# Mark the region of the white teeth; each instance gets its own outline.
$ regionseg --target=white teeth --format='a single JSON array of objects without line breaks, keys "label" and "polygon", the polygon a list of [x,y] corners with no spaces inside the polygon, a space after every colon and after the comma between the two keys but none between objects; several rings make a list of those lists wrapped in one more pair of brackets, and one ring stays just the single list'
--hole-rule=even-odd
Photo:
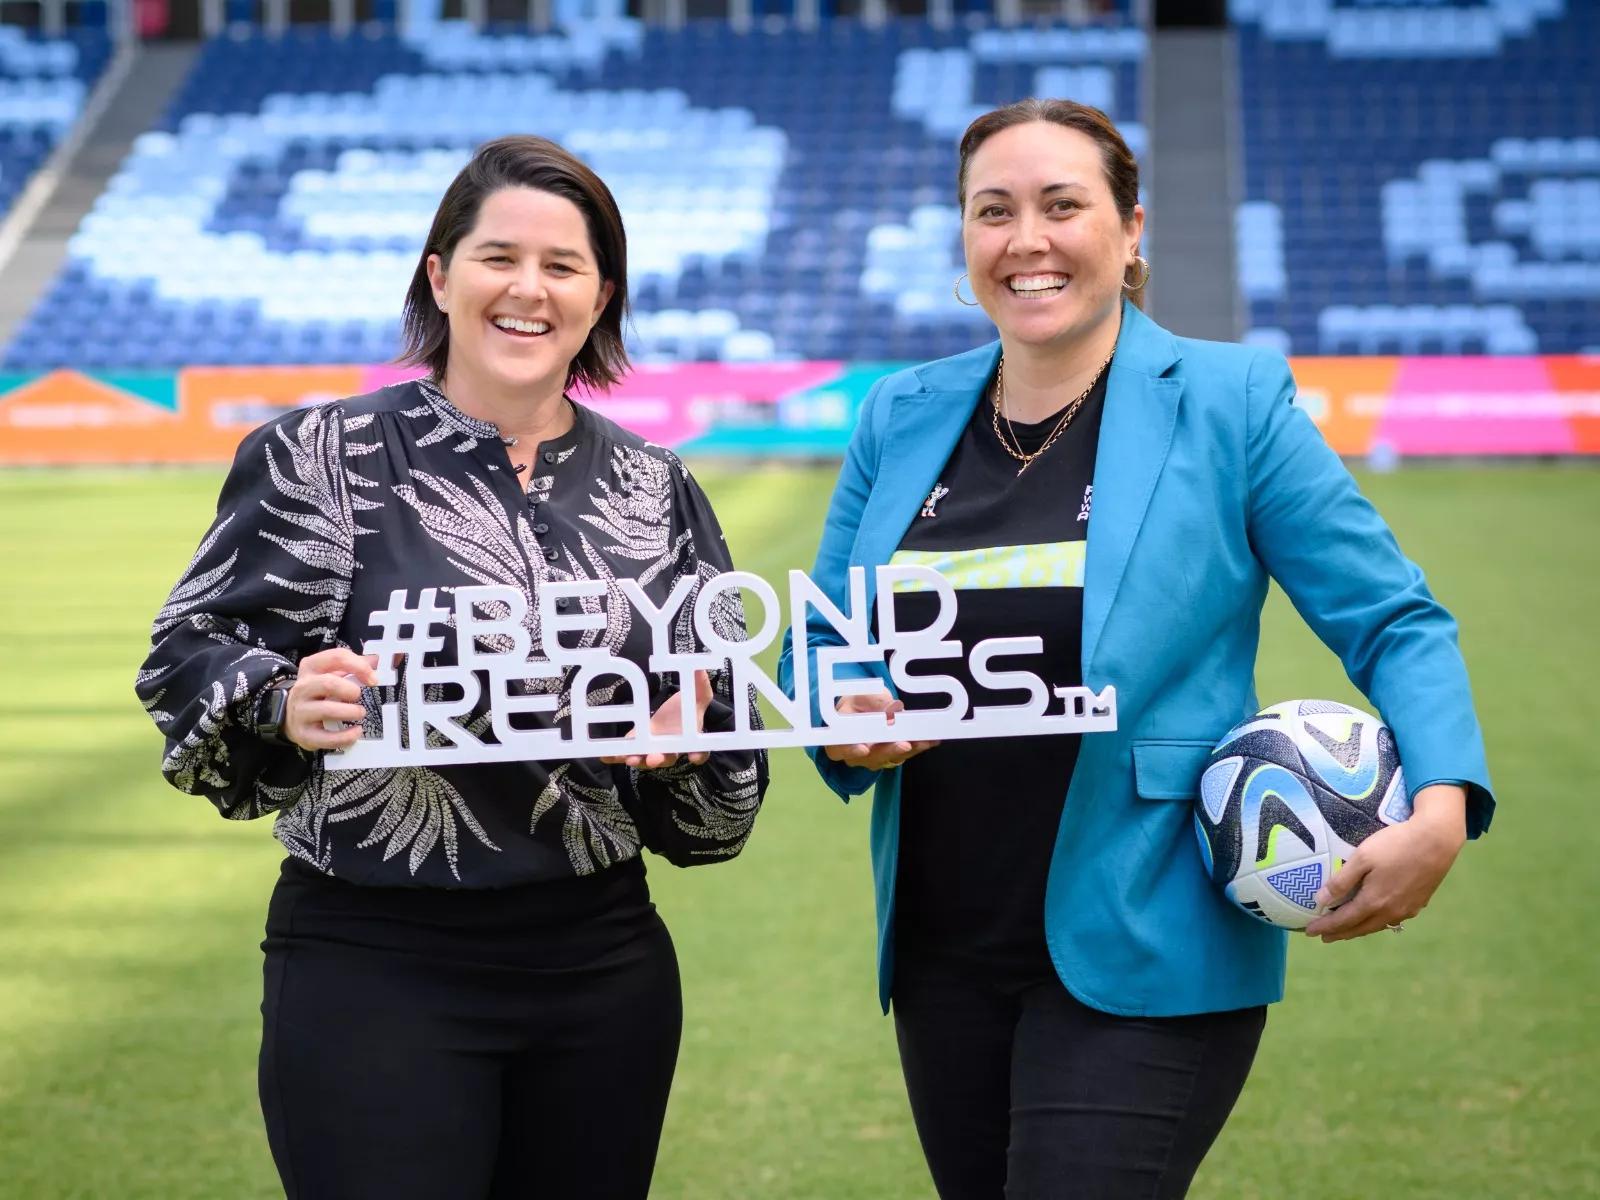
[{"label": "white teeth", "polygon": [[550,327],[548,323],[536,321],[525,321],[503,316],[497,316],[492,319],[493,324],[502,329],[525,333],[535,333],[540,334],[548,332]]},{"label": "white teeth", "polygon": [[1062,275],[1017,277],[1009,281],[1009,286],[1015,293],[1032,293],[1061,289],[1068,283],[1067,277]]}]

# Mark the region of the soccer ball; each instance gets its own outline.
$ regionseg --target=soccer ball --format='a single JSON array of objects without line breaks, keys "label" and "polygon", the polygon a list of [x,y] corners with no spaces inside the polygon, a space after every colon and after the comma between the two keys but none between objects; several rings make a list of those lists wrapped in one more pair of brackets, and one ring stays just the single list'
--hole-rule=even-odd
[{"label": "soccer ball", "polygon": [[1295,700],[1272,705],[1229,731],[1213,750],[1201,779],[1195,810],[1196,829],[1206,869],[1232,902],[1262,921],[1287,929],[1301,929],[1321,913],[1313,897],[1363,840],[1381,828],[1406,820],[1412,814],[1393,734],[1376,717],[1347,705],[1323,700]]}]

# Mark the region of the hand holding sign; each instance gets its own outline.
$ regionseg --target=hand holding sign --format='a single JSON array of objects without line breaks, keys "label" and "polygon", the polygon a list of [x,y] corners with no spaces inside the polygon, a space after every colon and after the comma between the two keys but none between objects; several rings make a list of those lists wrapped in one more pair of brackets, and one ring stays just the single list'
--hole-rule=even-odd
[{"label": "hand holding sign", "polygon": [[362,703],[361,687],[375,683],[377,660],[373,655],[363,656],[341,646],[309,655],[299,662],[297,675],[286,697],[282,733],[287,740],[308,751],[348,749],[361,739],[366,711]]},{"label": "hand holding sign", "polygon": [[[684,733],[682,696],[675,694],[664,701],[651,717],[650,732],[654,737]],[[622,764],[639,769],[652,770],[674,765],[678,759],[678,754],[651,752],[651,753],[600,757],[602,762],[610,764]],[[703,730],[704,716],[714,694],[707,672],[698,669],[694,673],[695,695],[695,733]],[[687,755],[688,761],[696,766],[708,760],[710,752],[695,752]],[[629,731],[628,737],[636,737],[637,729]]]},{"label": "hand holding sign", "polygon": [[[890,769],[902,765],[906,760],[939,744],[936,740],[882,742],[825,746],[827,758],[848,766],[859,766],[875,770]],[[904,710],[903,702],[890,696],[886,690],[874,693],[849,695],[841,698],[836,705],[837,711],[848,714],[874,712],[885,712],[887,721],[892,725],[896,713]]]}]

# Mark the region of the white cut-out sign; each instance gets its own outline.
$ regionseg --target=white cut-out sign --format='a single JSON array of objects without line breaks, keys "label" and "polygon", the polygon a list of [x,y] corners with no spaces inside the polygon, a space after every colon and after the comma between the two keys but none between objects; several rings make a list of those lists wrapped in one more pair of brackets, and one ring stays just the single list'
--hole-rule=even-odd
[{"label": "white cut-out sign", "polygon": [[[543,644],[533,654],[524,592],[504,585],[451,588],[450,609],[440,603],[437,588],[423,589],[413,604],[401,589],[370,620],[380,633],[361,648],[378,659],[378,686],[405,685],[405,700],[380,705],[380,733],[324,758],[328,769],[415,766],[923,740],[945,740],[1111,731],[1116,728],[1115,688],[1051,687],[1029,670],[999,667],[998,660],[1042,653],[1041,637],[984,638],[968,650],[948,636],[956,620],[957,592],[938,572],[923,566],[879,566],[877,570],[876,636],[874,640],[863,567],[849,569],[849,612],[842,612],[803,571],[789,571],[789,611],[801,646],[808,613],[814,612],[841,640],[814,652],[819,723],[813,720],[810,658],[794,655],[795,697],[788,694],[753,661],[779,634],[781,609],[775,588],[749,571],[725,572],[702,583],[689,614],[704,651],[674,654],[670,632],[696,581],[683,578],[659,607],[633,579],[614,583],[651,630],[650,672],[677,679],[685,733],[659,736],[650,732],[649,685],[642,667],[601,647],[575,648],[563,645],[562,636],[606,627],[605,613],[581,606],[583,598],[605,596],[610,585],[601,579],[542,584],[535,595]],[[734,697],[745,697],[752,686],[785,724],[752,729],[748,705],[734,704],[734,730],[695,732],[694,672],[731,668]],[[944,696],[945,705],[894,714],[837,712],[839,699],[882,690],[885,673],[899,693]],[[966,657],[972,679],[987,689],[1025,693],[1022,703],[971,707],[964,685],[949,675],[909,673],[913,663]],[[761,619],[742,640],[729,640],[713,628],[712,613],[725,594],[742,588],[760,601]],[[893,597],[899,584],[934,593],[939,611],[930,625],[910,631],[897,626]],[[551,723],[565,696],[570,699],[570,730],[514,726],[514,715],[544,713]],[[629,702],[591,706],[587,698],[598,682],[615,679],[629,683]],[[476,736],[461,724],[488,708],[492,741]],[[428,666],[425,657],[443,650],[450,637],[458,660],[448,665]],[[527,693],[522,682],[563,680],[561,689]],[[593,735],[596,724],[636,730],[634,737]],[[849,663],[875,673],[863,678],[850,674]],[[506,615],[487,616],[490,605]]]}]

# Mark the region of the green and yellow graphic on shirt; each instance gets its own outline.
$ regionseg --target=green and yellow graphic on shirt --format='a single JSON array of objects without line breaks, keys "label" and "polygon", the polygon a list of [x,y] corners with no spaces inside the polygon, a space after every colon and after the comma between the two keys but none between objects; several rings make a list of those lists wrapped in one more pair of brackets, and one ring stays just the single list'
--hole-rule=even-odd
[{"label": "green and yellow graphic on shirt", "polygon": [[[1086,540],[1043,544],[994,547],[964,550],[897,550],[889,565],[926,567],[939,572],[956,590],[999,590],[1004,588],[1083,587]],[[930,590],[920,581],[897,581],[894,589],[897,594]]]}]

